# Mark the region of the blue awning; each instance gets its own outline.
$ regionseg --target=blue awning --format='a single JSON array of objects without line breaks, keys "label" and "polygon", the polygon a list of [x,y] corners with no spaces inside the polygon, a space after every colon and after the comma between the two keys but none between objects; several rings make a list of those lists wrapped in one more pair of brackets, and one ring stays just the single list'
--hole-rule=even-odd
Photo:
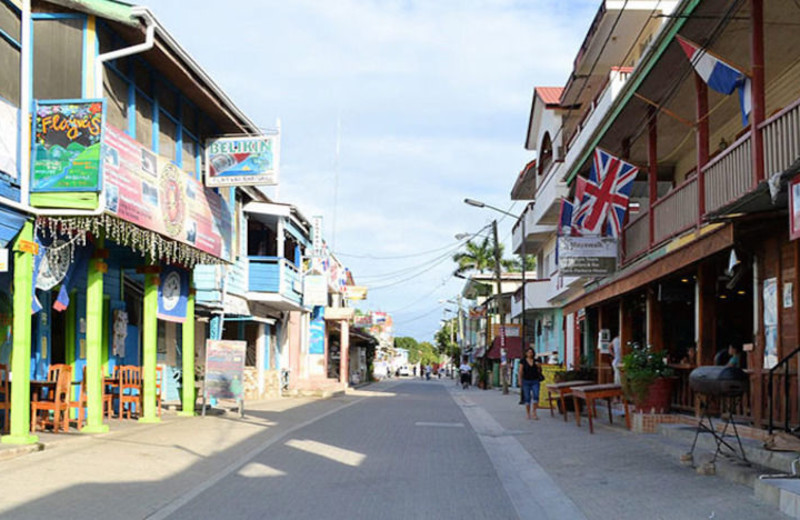
[{"label": "blue awning", "polygon": [[27,215],[16,211],[9,208],[0,206],[0,247],[5,248],[18,234],[27,220]]}]

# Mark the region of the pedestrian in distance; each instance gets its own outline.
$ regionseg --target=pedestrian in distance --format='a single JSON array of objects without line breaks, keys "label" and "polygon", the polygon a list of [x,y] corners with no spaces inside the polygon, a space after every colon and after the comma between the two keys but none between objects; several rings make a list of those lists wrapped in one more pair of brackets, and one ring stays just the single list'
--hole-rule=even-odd
[{"label": "pedestrian in distance", "polygon": [[425,369],[425,374],[426,380],[428,380],[429,381],[431,377],[432,369],[431,365],[427,365]]},{"label": "pedestrian in distance", "polygon": [[535,358],[534,350],[529,346],[525,353],[525,358],[521,361],[518,373],[518,381],[519,385],[523,390],[523,395],[528,419],[538,420],[539,387],[543,377],[539,366]]},{"label": "pedestrian in distance", "polygon": [[470,385],[471,381],[471,375],[472,367],[469,365],[467,357],[464,357],[460,366],[459,365],[460,378],[462,389],[468,389]]}]

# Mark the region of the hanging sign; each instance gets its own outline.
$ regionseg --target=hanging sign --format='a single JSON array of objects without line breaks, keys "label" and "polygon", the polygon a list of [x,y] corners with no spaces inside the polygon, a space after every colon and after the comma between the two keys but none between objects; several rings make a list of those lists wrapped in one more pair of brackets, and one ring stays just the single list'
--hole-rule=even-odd
[{"label": "hanging sign", "polygon": [[226,203],[218,194],[181,170],[167,158],[157,156],[120,130],[107,124],[104,139],[106,146],[104,158],[104,173],[106,185],[106,208],[109,213],[134,224],[190,246],[224,260],[230,260],[232,244],[232,224],[230,212]]},{"label": "hanging sign", "polygon": [[102,100],[55,101],[44,101],[38,100],[35,109],[35,131],[33,147],[33,164],[31,178],[31,191],[36,192],[56,192],[60,191],[77,192],[99,192],[101,185],[101,146],[103,130],[104,104]]},{"label": "hanging sign", "polygon": [[17,166],[19,142],[19,109],[0,98],[0,172],[16,180],[18,177],[18,166]]},{"label": "hanging sign", "polygon": [[326,306],[328,303],[328,289],[326,279],[324,275],[316,275],[308,274],[304,276],[303,285],[303,304],[306,306]]},{"label": "hanging sign", "polygon": [[169,266],[162,267],[158,292],[158,318],[167,321],[182,323],[186,320],[189,278],[187,270]]},{"label": "hanging sign", "polygon": [[243,381],[245,360],[247,345],[247,341],[215,340],[206,340],[206,359],[204,384],[206,397],[209,398],[242,400],[244,386]]},{"label": "hanging sign", "polygon": [[608,237],[570,237],[564,236],[558,238],[558,265],[561,276],[589,276],[593,277],[606,276],[615,272],[617,264],[617,239]]},{"label": "hanging sign", "polygon": [[365,300],[367,297],[368,288],[366,286],[344,285],[343,298],[351,300]]},{"label": "hanging sign", "polygon": [[790,239],[793,240],[800,238],[800,176],[796,176],[789,182],[789,223]]},{"label": "hanging sign", "polygon": [[253,186],[278,185],[279,144],[280,138],[277,134],[265,136],[233,138],[224,138],[208,140],[206,144],[206,186],[212,187],[229,186]]},{"label": "hanging sign", "polygon": [[323,257],[323,241],[322,234],[323,216],[314,216],[312,219],[312,257]]}]

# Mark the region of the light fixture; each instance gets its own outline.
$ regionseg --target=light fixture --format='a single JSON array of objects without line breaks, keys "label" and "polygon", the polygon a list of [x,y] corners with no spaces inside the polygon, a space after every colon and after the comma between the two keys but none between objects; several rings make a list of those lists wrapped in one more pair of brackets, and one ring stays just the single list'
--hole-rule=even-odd
[{"label": "light fixture", "polygon": [[473,235],[469,233],[459,233],[455,235],[455,239],[459,241],[472,237]]},{"label": "light fixture", "polygon": [[727,295],[723,294],[718,297],[721,299],[727,299]]},{"label": "light fixture", "polygon": [[480,208],[482,208],[486,206],[483,202],[468,198],[465,198],[464,201],[468,205]]},{"label": "light fixture", "polygon": [[741,295],[745,295],[746,293],[747,292],[743,290],[739,290],[738,292],[737,290],[737,294]]},{"label": "light fixture", "polygon": [[682,279],[681,280],[682,283],[687,283],[689,282],[688,278],[684,278]]}]

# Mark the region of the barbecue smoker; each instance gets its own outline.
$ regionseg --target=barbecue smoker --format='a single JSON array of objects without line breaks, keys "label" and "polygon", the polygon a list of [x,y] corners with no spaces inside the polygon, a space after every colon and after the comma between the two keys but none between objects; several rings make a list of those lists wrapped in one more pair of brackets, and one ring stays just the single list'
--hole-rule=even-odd
[{"label": "barbecue smoker", "polygon": [[[695,369],[689,374],[689,381],[691,389],[701,396],[700,403],[702,414],[690,452],[692,456],[700,433],[705,431],[712,435],[716,443],[716,451],[711,462],[714,463],[723,446],[730,450],[730,454],[748,463],[733,417],[734,411],[740,403],[749,383],[749,375],[739,368],[724,366],[703,366]],[[718,400],[724,426],[719,433],[714,426],[709,410],[709,402],[713,399]],[[738,452],[725,438],[730,426],[738,444]]]}]

